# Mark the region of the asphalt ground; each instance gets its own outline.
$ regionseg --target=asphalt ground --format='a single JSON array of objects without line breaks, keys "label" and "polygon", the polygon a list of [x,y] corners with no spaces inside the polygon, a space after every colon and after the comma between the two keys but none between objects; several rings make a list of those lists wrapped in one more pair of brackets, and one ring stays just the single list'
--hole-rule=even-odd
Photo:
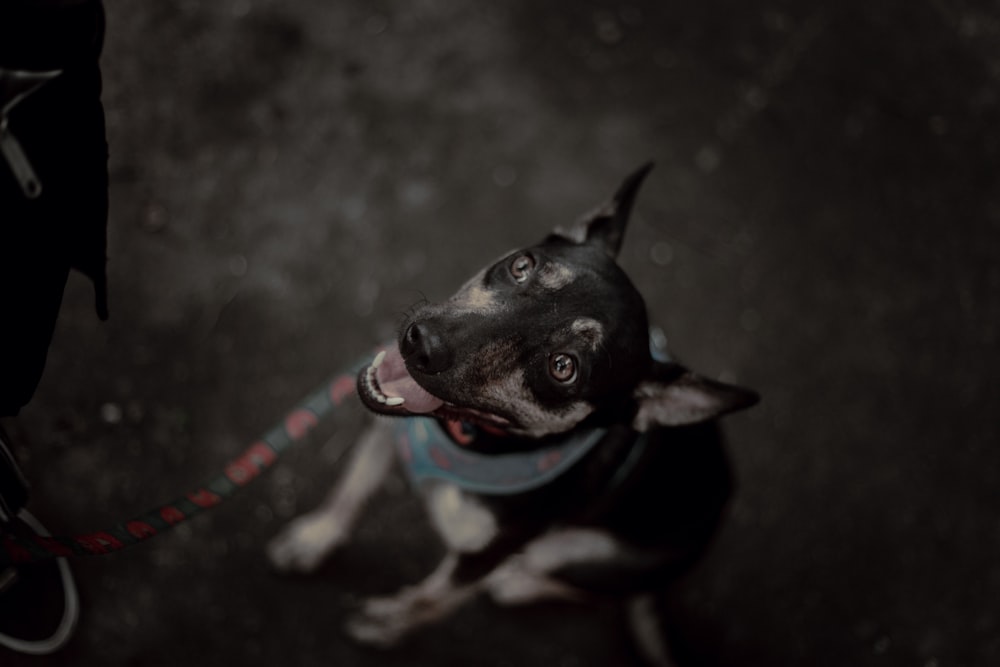
[{"label": "asphalt ground", "polygon": [[[634,167],[651,158],[658,163],[639,200],[621,259],[679,356],[705,374],[752,386],[764,396],[759,407],[726,420],[739,491],[708,558],[674,592],[665,612],[683,665],[941,666],[1000,665],[1000,385],[996,378],[1000,314],[1000,11],[964,0],[900,2],[509,3],[163,0],[153,3],[110,3],[103,69],[111,157],[110,322],[99,324],[85,280],[71,278],[42,386],[24,415],[9,426],[34,487],[31,507],[56,533],[95,530],[155,506],[205,480],[326,377],[393,334],[401,313],[420,299],[442,297],[497,254],[535,240],[603,200]],[[284,579],[269,573],[262,547],[290,518],[319,502],[363,420],[358,410],[345,410],[238,497],[191,523],[121,554],[74,561],[84,608],[77,636],[61,654],[43,659],[0,653],[2,665],[630,665],[635,660],[618,608],[550,605],[510,612],[482,601],[393,651],[375,651],[350,643],[339,628],[359,599],[417,581],[442,552],[398,473],[361,524],[356,541],[313,578]]]}]

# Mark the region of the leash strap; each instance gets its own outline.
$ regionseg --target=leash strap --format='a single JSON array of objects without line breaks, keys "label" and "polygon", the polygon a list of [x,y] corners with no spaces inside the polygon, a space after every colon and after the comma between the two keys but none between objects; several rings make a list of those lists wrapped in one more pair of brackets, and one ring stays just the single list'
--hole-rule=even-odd
[{"label": "leash strap", "polygon": [[309,395],[261,438],[253,443],[239,456],[226,465],[223,472],[207,483],[172,501],[107,529],[73,536],[18,535],[7,531],[0,535],[0,571],[5,565],[26,563],[57,557],[101,555],[115,552],[153,537],[221,503],[273,465],[279,455],[301,440],[349,396],[354,394],[356,371],[335,375]]}]

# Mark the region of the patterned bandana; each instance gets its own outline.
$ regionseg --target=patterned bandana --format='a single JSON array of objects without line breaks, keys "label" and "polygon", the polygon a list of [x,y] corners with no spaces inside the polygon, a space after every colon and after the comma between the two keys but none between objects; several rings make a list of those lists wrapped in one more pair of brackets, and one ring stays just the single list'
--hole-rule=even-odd
[{"label": "patterned bandana", "polygon": [[477,429],[467,423],[451,422],[444,424],[436,419],[427,417],[413,417],[399,420],[394,434],[397,450],[413,484],[419,487],[422,482],[429,480],[439,480],[451,483],[464,490],[487,495],[514,495],[542,487],[562,474],[589,452],[607,433],[606,429],[596,428],[579,432],[575,431],[541,449],[497,454],[483,454],[463,448],[462,444],[472,443],[478,435]]}]

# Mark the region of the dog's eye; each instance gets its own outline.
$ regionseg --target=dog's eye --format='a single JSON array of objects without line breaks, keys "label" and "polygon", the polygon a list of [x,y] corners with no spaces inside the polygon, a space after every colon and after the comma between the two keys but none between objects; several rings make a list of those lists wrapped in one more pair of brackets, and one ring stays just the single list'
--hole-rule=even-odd
[{"label": "dog's eye", "polygon": [[535,261],[530,255],[522,254],[514,258],[510,265],[510,271],[511,275],[517,283],[522,283],[529,277],[535,266]]},{"label": "dog's eye", "polygon": [[569,383],[574,381],[577,375],[576,362],[573,356],[563,353],[557,353],[549,357],[549,372],[552,378],[561,383]]}]

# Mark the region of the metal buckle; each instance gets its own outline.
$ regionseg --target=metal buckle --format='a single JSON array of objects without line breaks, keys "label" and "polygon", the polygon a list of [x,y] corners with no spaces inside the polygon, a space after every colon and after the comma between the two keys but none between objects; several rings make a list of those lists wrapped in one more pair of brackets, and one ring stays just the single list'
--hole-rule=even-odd
[{"label": "metal buckle", "polygon": [[7,70],[0,67],[0,150],[25,196],[31,200],[41,196],[42,184],[23,148],[8,126],[8,115],[12,109],[46,83],[60,75],[63,70],[54,70],[35,72],[24,70]]},{"label": "metal buckle", "polygon": [[0,427],[0,528],[3,524],[11,522],[28,500],[28,484],[8,447],[6,435]]}]

